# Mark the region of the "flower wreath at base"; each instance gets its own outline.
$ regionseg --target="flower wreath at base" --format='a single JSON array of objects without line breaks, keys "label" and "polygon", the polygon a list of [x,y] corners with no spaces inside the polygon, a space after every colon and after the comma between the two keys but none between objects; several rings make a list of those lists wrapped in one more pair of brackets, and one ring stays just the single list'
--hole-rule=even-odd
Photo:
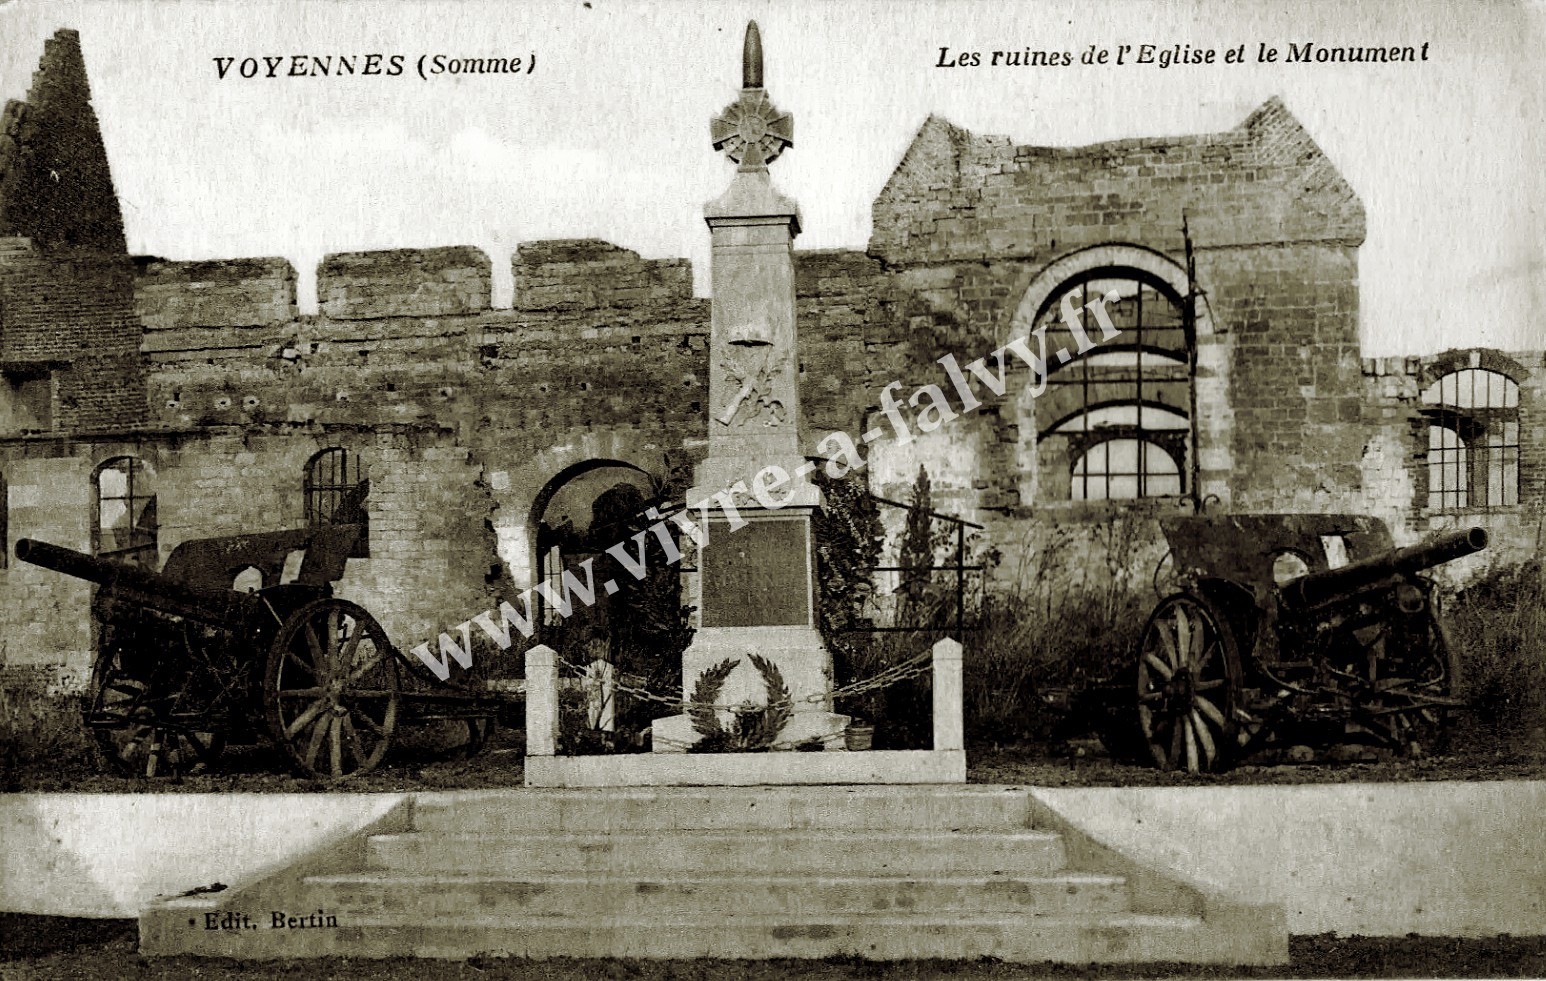
[{"label": "flower wreath at base", "polygon": [[768,749],[792,716],[792,702],[788,687],[779,669],[770,659],[752,652],[748,658],[761,675],[768,697],[766,705],[759,705],[749,700],[733,709],[734,717],[728,730],[720,721],[716,708],[718,698],[729,676],[740,662],[739,657],[729,657],[708,669],[698,678],[687,710],[693,729],[702,738],[690,748],[689,752],[754,752]]}]

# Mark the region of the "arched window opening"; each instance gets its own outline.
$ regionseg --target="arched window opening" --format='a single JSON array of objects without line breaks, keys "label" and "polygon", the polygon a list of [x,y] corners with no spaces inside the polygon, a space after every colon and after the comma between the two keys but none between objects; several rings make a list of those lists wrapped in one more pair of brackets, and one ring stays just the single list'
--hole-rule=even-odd
[{"label": "arched window opening", "polygon": [[[683,603],[683,563],[669,560],[655,533],[644,531],[654,520],[649,509],[664,506],[665,484],[634,466],[614,460],[590,460],[566,469],[551,479],[532,505],[538,572],[547,591],[533,590],[533,614],[538,616],[536,639],[556,650],[570,664],[588,664],[600,658],[610,662],[618,672],[642,680],[644,688],[663,690],[680,683],[680,656],[691,636]],[[627,700],[616,707],[618,731],[646,726],[656,710],[646,702]],[[587,602],[581,592],[567,586],[591,588],[593,601]],[[568,616],[550,597],[567,598]],[[671,535],[685,552],[687,539]]]},{"label": "arched window opening", "polygon": [[1421,397],[1429,424],[1427,454],[1429,510],[1508,507],[1518,505],[1520,441],[1518,384],[1506,375],[1489,369],[1466,368],[1444,374],[1423,391]]},{"label": "arched window opening", "polygon": [[1151,405],[1146,406],[1129,402],[1119,402],[1090,407],[1048,428],[1047,435],[1095,432],[1116,427],[1129,427],[1146,431],[1183,432],[1190,427],[1185,415],[1167,408]]},{"label": "arched window opening", "polygon": [[1073,464],[1071,497],[1075,500],[1124,500],[1180,494],[1182,488],[1180,468],[1176,459],[1163,446],[1149,440],[1129,436],[1103,439],[1079,453]]},{"label": "arched window opening", "polygon": [[363,507],[353,508],[360,503],[357,494],[362,480],[361,467],[358,456],[341,447],[330,447],[315,454],[307,463],[303,478],[304,511],[307,528],[336,523],[361,524],[362,530],[350,558],[369,558],[368,511]]},{"label": "arched window opening", "polygon": [[306,525],[313,527],[331,522],[349,494],[353,492],[361,479],[358,457],[342,448],[332,447],[321,451],[312,457],[307,465],[304,478],[305,514]]},{"label": "arched window opening", "polygon": [[1427,458],[1429,479],[1428,507],[1431,511],[1469,507],[1467,471],[1467,450],[1464,442],[1455,430],[1446,426],[1433,425],[1428,428],[1429,437]]},{"label": "arched window opening", "polygon": [[1037,328],[1045,328],[1049,388],[1036,402],[1038,440],[1052,444],[1044,458],[1070,467],[1069,498],[1076,500],[1110,500],[1182,495],[1189,489],[1185,465],[1192,451],[1190,332],[1180,299],[1169,286],[1145,271],[1127,268],[1106,268],[1083,273],[1051,292],[1036,319]]},{"label": "arched window opening", "polygon": [[[653,494],[649,476],[631,466],[598,460],[597,465],[554,478],[539,500],[536,540],[540,577],[554,596],[565,596],[563,577],[565,570],[583,580],[580,570],[585,561],[600,558],[606,548],[628,537],[623,526],[642,511]],[[566,617],[540,592],[535,595],[542,608],[542,625],[557,630],[568,618],[588,625],[593,614],[574,612]],[[591,625],[593,633],[605,633],[605,624]]]},{"label": "arched window opening", "polygon": [[153,475],[142,460],[129,456],[110,459],[99,467],[94,479],[96,517],[93,524],[92,545],[94,554],[133,563],[154,569],[160,566],[157,545],[158,523]]}]

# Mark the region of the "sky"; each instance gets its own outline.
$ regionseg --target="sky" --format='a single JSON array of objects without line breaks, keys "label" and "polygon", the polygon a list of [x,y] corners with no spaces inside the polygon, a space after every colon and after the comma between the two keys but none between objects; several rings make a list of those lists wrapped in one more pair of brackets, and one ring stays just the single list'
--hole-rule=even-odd
[{"label": "sky", "polygon": [[[0,0],[0,98],[24,98],[45,39],[62,26],[78,30],[133,253],[180,259],[286,256],[299,270],[302,311],[314,311],[314,267],[326,252],[474,244],[493,258],[495,306],[509,305],[509,254],[524,240],[600,237],[650,258],[691,258],[700,295],[707,292],[709,238],[701,207],[727,187],[734,166],[710,148],[708,121],[738,95],[742,30],[750,17],[759,21],[766,54],[765,85],[775,105],[794,116],[795,144],[771,168],[776,185],[802,208],[801,248],[865,248],[872,204],[919,127],[931,112],[979,134],[1008,135],[1015,143],[1071,147],[1115,139],[1224,131],[1279,94],[1353,186],[1368,212],[1368,237],[1359,254],[1364,355],[1414,354],[1477,345],[1516,350],[1546,348],[1546,67],[1546,3],[1420,0],[1352,3],[931,0],[879,2],[642,2],[410,3]],[[236,66],[219,78],[217,58],[402,54],[402,76],[241,78]],[[1429,60],[1413,65],[1257,64],[1258,46],[1429,45]],[[1081,52],[1123,44],[1247,50],[1244,65],[1079,65]],[[1073,67],[940,67],[940,51],[1070,51]],[[529,74],[417,76],[418,58],[536,57]]]}]

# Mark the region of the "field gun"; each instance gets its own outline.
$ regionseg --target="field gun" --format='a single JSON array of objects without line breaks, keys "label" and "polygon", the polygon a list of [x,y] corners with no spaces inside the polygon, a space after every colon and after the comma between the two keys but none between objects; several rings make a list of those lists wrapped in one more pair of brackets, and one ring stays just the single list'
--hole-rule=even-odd
[{"label": "field gun", "polygon": [[1430,751],[1441,741],[1450,716],[1458,707],[1459,659],[1436,610],[1436,588],[1425,572],[1486,548],[1489,537],[1482,527],[1444,533],[1406,548],[1395,548],[1388,529],[1379,519],[1356,515],[1244,514],[1163,518],[1160,523],[1170,548],[1177,589],[1160,601],[1147,620],[1132,659],[1116,676],[1081,701],[1101,715],[1102,738],[1114,755],[1167,768],[1217,772],[1264,748],[1358,744],[1411,754]]},{"label": "field gun", "polygon": [[118,558],[94,556],[46,542],[22,538],[14,549],[18,559],[96,585],[90,607],[95,623],[96,654],[83,709],[85,723],[106,761],[120,772],[148,777],[191,771],[214,764],[228,742],[266,741],[280,749],[292,767],[303,775],[335,779],[369,771],[383,760],[401,723],[451,720],[466,730],[465,750],[475,752],[488,740],[502,698],[447,684],[413,690],[409,682],[426,683],[425,671],[402,656],[373,615],[333,592],[364,537],[366,481],[349,492],[329,523],[306,528],[185,541],[172,550],[160,572]]}]

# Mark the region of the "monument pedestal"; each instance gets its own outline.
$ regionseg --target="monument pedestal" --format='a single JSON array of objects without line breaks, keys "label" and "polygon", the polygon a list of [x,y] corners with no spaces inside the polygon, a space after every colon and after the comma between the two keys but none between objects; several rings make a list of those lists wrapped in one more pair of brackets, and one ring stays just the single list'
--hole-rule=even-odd
[{"label": "monument pedestal", "polygon": [[[715,701],[719,705],[740,705],[743,701],[765,706],[768,696],[764,680],[749,658],[754,652],[776,665],[790,690],[791,716],[768,749],[789,750],[817,741],[824,750],[844,750],[844,734],[850,717],[831,712],[830,685],[830,659],[816,630],[809,627],[756,627],[699,629],[690,648],[683,654],[684,698],[690,700],[697,681],[706,671],[730,658],[740,659]],[[652,749],[657,752],[685,752],[703,737],[693,729],[692,719],[684,714],[655,720],[652,726]],[[730,713],[720,711],[722,725],[730,726]]]},{"label": "monument pedestal", "polygon": [[[703,693],[724,728],[730,729],[735,705],[765,707],[779,695],[772,688],[780,684],[788,693],[790,717],[767,748],[786,751],[815,741],[825,750],[842,750],[848,717],[832,712],[832,660],[816,628],[814,602],[815,560],[811,529],[812,505],[807,504],[781,509],[737,509],[744,525],[732,530],[732,523],[720,518],[707,522],[707,540],[700,549],[698,602],[701,623],[683,657],[683,700],[694,701],[704,674],[736,662],[717,690]],[[652,726],[652,749],[657,752],[683,752],[702,739],[689,713],[655,720]],[[793,488],[796,500],[812,500],[816,490],[803,480]],[[755,664],[753,654],[766,660],[768,675]]]},{"label": "monument pedestal", "polygon": [[[774,108],[763,89],[760,38],[755,23],[748,25],[743,54],[743,87],[739,98],[712,122],[713,143],[739,165],[728,191],[705,209],[713,246],[707,454],[685,499],[693,511],[713,511],[698,535],[698,629],[682,660],[684,713],[652,722],[652,754],[558,757],[557,653],[540,645],[527,652],[527,754],[525,779],[528,786],[648,786],[964,782],[960,643],[942,639],[933,651],[934,749],[856,752],[764,752],[819,744],[825,750],[843,750],[848,718],[832,712],[833,663],[818,631],[815,613],[816,568],[811,521],[822,500],[802,452],[792,239],[800,231],[797,208],[773,188],[766,166],[792,141],[792,120]],[[704,737],[698,728],[727,733],[725,752],[683,753]],[[774,734],[767,713],[782,716],[785,707],[791,713]]]}]

